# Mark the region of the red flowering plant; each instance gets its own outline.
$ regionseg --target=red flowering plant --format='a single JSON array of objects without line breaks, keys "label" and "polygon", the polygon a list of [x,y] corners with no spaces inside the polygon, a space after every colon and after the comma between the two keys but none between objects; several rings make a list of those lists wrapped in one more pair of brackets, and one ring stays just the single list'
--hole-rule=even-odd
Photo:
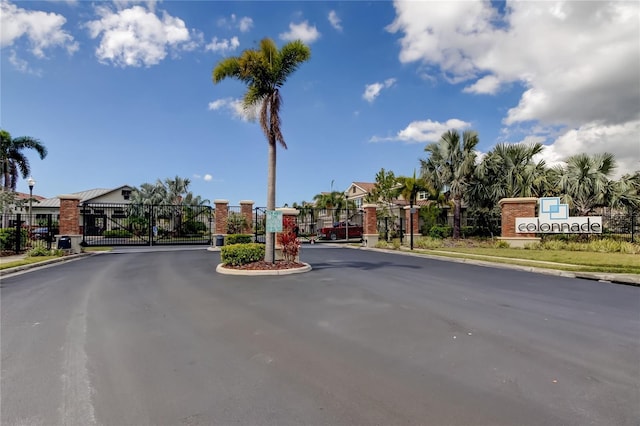
[{"label": "red flowering plant", "polygon": [[287,262],[295,262],[299,254],[300,247],[300,243],[297,237],[295,232],[290,229],[286,229],[286,230],[278,235],[278,242],[281,246],[284,259]]}]

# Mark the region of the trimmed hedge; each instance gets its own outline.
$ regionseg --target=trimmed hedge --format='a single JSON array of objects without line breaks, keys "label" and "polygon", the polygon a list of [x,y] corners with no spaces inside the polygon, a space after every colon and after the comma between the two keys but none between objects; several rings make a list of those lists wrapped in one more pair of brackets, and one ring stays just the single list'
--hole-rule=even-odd
[{"label": "trimmed hedge", "polygon": [[255,243],[249,243],[247,244],[234,244],[221,247],[221,260],[224,265],[237,266],[263,260],[265,255],[265,247],[263,244]]},{"label": "trimmed hedge", "polygon": [[245,244],[252,243],[253,239],[253,235],[247,234],[231,234],[226,236],[226,240],[225,243],[226,245],[241,244]]},{"label": "trimmed hedge", "polygon": [[432,238],[437,238],[441,239],[451,237],[452,233],[452,227],[446,226],[433,226],[430,230],[428,235]]},{"label": "trimmed hedge", "polygon": [[[11,250],[15,249],[16,243],[16,228],[0,228],[0,250]],[[20,247],[25,249],[28,235],[27,229],[21,229],[20,234]]]},{"label": "trimmed hedge", "polygon": [[118,238],[129,238],[133,236],[133,235],[130,231],[123,229],[117,229],[115,230],[108,230],[104,231],[103,236],[103,237]]}]

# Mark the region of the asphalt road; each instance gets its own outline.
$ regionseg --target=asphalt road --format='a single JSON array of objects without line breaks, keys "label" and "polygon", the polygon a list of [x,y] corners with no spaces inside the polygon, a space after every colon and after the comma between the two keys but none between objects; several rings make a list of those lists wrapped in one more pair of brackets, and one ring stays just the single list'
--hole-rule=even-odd
[{"label": "asphalt road", "polygon": [[638,425],[640,417],[640,288],[345,248],[305,247],[301,258],[314,266],[310,273],[277,277],[248,277],[219,275],[214,271],[220,255],[203,250],[142,252],[102,254],[1,279],[1,425],[476,425]]}]

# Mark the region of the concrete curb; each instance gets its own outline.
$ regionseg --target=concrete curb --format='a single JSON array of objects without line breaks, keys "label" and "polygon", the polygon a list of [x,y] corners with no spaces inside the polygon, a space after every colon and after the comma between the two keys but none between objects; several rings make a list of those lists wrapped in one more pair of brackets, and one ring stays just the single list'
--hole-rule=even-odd
[{"label": "concrete curb", "polygon": [[241,270],[235,269],[225,268],[223,264],[218,264],[216,268],[216,272],[227,275],[252,276],[267,276],[288,275],[308,272],[312,270],[312,267],[308,264],[303,262],[305,266],[304,267],[287,269],[277,270]]},{"label": "concrete curb", "polygon": [[603,273],[593,272],[577,272],[560,270],[530,266],[516,265],[469,258],[456,258],[439,255],[410,252],[399,250],[392,250],[375,248],[346,246],[349,248],[399,254],[403,255],[441,260],[458,263],[463,263],[496,268],[519,270],[529,272],[571,278],[576,278],[608,282],[633,286],[640,286],[640,275],[630,274]]},{"label": "concrete curb", "polygon": [[64,256],[58,258],[40,262],[4,269],[0,270],[0,276],[4,276],[32,269],[49,266],[55,264],[67,262],[76,260],[83,257],[91,256],[96,254],[100,254],[102,252],[91,252],[87,253],[81,253],[72,255]]}]

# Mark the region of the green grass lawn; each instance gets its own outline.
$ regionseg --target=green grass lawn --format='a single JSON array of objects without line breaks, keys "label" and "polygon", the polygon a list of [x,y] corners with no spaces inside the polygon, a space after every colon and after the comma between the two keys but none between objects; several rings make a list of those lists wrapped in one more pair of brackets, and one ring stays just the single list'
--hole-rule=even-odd
[{"label": "green grass lawn", "polygon": [[460,258],[474,258],[480,260],[486,260],[495,262],[573,271],[623,273],[631,273],[640,274],[640,255],[636,254],[592,252],[558,250],[530,250],[510,248],[492,248],[476,247],[472,248],[452,247],[432,250],[414,250],[414,251]]},{"label": "green grass lawn", "polygon": [[0,263],[0,270],[21,266],[37,263],[43,262],[49,260],[58,258],[60,256],[37,256],[35,257],[27,257],[23,259],[9,262],[4,262]]}]

